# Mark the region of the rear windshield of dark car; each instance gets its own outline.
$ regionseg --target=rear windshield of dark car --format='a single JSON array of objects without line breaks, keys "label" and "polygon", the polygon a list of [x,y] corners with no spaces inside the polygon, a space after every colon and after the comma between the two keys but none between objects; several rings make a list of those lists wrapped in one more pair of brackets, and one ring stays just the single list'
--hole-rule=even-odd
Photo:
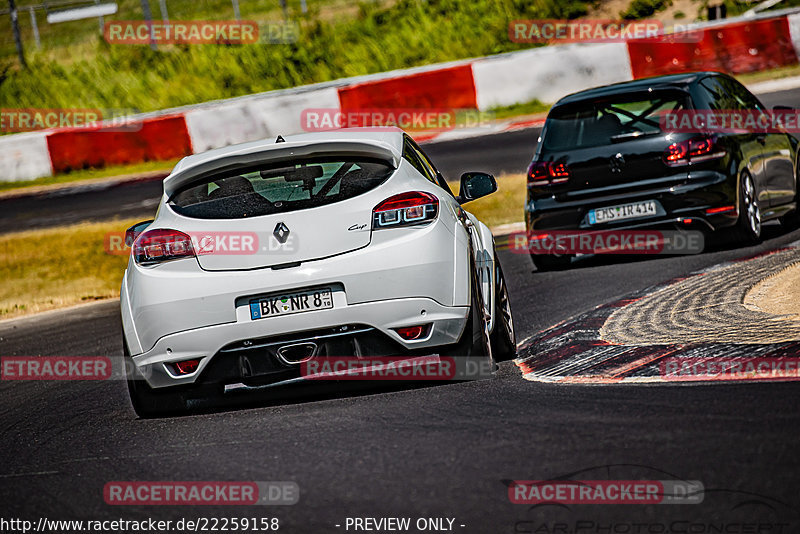
[{"label": "rear windshield of dark car", "polygon": [[169,203],[173,210],[182,215],[195,218],[214,219],[232,219],[266,215],[299,210],[331,204],[360,195],[380,185],[392,174],[393,168],[385,162],[338,158],[334,159],[299,161],[250,168],[236,173],[210,177],[181,189],[170,198]]},{"label": "rear windshield of dark car", "polygon": [[560,106],[552,110],[547,120],[544,134],[543,147],[550,150],[563,150],[599,146],[631,140],[644,135],[654,135],[662,133],[659,122],[663,114],[688,108],[690,96],[680,91],[667,91],[641,94],[625,95],[593,101],[589,100]]}]

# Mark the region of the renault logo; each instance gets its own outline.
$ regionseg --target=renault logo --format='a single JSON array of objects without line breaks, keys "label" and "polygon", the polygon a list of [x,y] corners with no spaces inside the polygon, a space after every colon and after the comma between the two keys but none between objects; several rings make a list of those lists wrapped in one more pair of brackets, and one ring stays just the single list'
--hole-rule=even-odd
[{"label": "renault logo", "polygon": [[289,236],[290,232],[289,228],[285,224],[284,222],[279,222],[276,226],[273,232],[273,234],[280,244],[284,244],[287,240]]}]

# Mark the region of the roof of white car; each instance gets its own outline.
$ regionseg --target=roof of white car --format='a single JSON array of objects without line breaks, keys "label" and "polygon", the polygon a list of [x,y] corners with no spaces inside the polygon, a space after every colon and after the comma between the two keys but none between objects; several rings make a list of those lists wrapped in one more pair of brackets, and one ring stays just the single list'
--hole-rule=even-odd
[{"label": "roof of white car", "polygon": [[183,158],[164,181],[164,190],[169,195],[182,186],[191,182],[197,177],[211,172],[228,170],[237,165],[251,164],[264,161],[309,157],[322,154],[346,153],[390,160],[396,168],[402,158],[404,133],[401,128],[356,128],[282,136],[282,141],[278,141],[278,137],[223,147]]}]

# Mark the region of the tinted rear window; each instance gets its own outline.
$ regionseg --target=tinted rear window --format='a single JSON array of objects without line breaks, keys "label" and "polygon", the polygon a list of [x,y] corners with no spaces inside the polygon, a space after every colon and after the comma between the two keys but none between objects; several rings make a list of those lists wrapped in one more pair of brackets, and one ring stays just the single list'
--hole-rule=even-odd
[{"label": "tinted rear window", "polygon": [[357,160],[310,160],[285,164],[256,167],[232,174],[208,178],[179,190],[170,199],[170,205],[178,213],[189,217],[212,219],[235,219],[293,211],[327,205],[360,195],[380,185],[392,174],[393,168],[385,162]]},{"label": "tinted rear window", "polygon": [[560,150],[598,146],[628,141],[643,135],[653,135],[661,133],[659,121],[662,114],[687,108],[689,99],[685,93],[677,91],[620,96],[616,98],[599,101],[587,101],[564,105],[554,109],[548,118],[543,143],[545,149]]}]

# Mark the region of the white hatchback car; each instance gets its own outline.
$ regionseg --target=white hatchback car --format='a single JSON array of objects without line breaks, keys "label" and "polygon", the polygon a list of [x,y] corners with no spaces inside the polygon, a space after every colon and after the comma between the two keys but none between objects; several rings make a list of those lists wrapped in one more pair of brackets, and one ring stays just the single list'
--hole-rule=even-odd
[{"label": "white hatchback car", "polygon": [[515,356],[515,338],[507,291],[490,230],[460,205],[498,189],[493,176],[483,173],[464,173],[459,196],[454,196],[443,178],[417,144],[400,129],[377,128],[306,134],[231,146],[184,158],[164,181],[164,191],[155,219],[132,226],[125,237],[133,249],[121,288],[121,311],[131,399],[137,415],[146,416],[186,409],[196,400],[240,389],[258,389],[302,381],[301,364],[313,358],[378,356],[409,357],[425,355],[482,357],[490,362]]}]

